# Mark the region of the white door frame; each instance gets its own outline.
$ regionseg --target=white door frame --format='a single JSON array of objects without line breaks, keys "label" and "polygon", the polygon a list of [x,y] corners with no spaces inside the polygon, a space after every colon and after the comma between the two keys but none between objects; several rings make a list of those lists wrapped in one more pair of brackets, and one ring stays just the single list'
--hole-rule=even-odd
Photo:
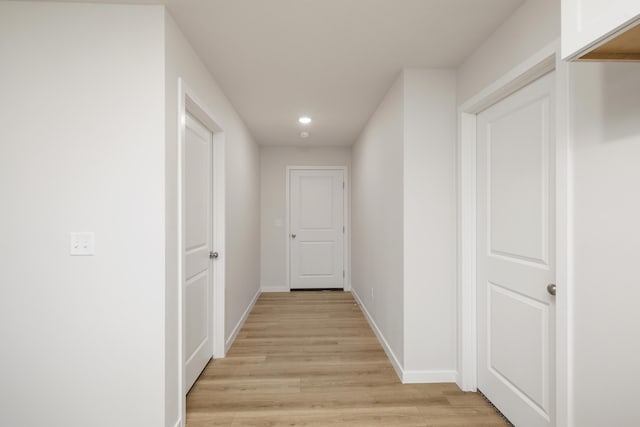
[{"label": "white door frame", "polygon": [[188,113],[196,118],[212,133],[213,171],[212,199],[213,215],[212,227],[213,231],[213,249],[219,253],[219,257],[213,264],[213,298],[212,353],[214,358],[225,358],[224,324],[225,316],[225,165],[225,132],[206,106],[198,100],[197,96],[180,77],[178,83],[179,96],[178,109],[178,251],[178,272],[180,279],[178,297],[178,313],[179,325],[178,332],[180,345],[179,358],[180,410],[182,423],[186,421],[186,392],[184,382],[184,350],[185,346],[184,321],[184,300],[183,292],[185,281],[185,268],[186,262],[184,252],[186,231],[185,216],[185,190],[184,186],[186,130],[186,114]]},{"label": "white door frame", "polygon": [[345,166],[286,166],[286,181],[285,185],[286,197],[286,210],[285,231],[286,253],[286,291],[290,291],[291,287],[290,270],[290,198],[290,179],[291,171],[298,170],[339,170],[343,172],[345,186],[343,196],[343,215],[345,227],[345,231],[343,245],[343,252],[345,273],[344,284],[344,291],[351,291],[350,258],[350,228],[351,224],[350,220],[349,199],[348,195],[350,183],[349,182],[348,168]]},{"label": "white door frame", "polygon": [[555,69],[556,87],[556,282],[557,286],[556,307],[556,420],[557,426],[570,426],[571,395],[569,362],[572,358],[571,351],[571,277],[570,273],[571,235],[570,211],[571,179],[569,119],[569,65],[561,60],[560,43],[556,41],[537,52],[459,107],[458,112],[458,264],[458,317],[459,331],[458,374],[456,382],[463,391],[477,391],[477,366],[476,249],[476,128],[477,114],[503,98],[549,72]]}]

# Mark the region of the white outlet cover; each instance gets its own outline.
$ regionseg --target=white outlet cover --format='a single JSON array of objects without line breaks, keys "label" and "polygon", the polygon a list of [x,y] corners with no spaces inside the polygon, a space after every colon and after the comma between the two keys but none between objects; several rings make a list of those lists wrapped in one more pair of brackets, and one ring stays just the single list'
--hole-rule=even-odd
[{"label": "white outlet cover", "polygon": [[95,253],[95,232],[70,232],[70,255],[75,256],[93,256]]}]

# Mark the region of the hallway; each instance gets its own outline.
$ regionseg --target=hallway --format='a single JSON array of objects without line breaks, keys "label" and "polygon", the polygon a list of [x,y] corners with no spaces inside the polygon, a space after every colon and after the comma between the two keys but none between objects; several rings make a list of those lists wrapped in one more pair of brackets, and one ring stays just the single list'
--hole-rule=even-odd
[{"label": "hallway", "polygon": [[506,425],[499,415],[477,393],[463,393],[453,384],[401,384],[378,341],[350,292],[292,292],[288,293],[265,293],[261,295],[226,358],[211,361],[187,397],[187,426],[192,427],[217,426],[322,426],[327,425],[350,426],[497,426]]}]

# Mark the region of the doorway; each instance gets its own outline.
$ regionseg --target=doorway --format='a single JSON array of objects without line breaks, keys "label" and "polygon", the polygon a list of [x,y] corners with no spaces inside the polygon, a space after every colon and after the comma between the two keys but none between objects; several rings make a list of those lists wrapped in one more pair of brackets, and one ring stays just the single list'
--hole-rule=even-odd
[{"label": "doorway", "polygon": [[[549,219],[555,223],[555,237],[549,236],[550,244],[554,244],[555,252],[549,260],[555,269],[555,283],[557,287],[557,295],[554,299],[555,340],[552,340],[556,351],[550,356],[555,366],[555,379],[550,387],[554,392],[555,398],[549,395],[550,405],[555,407],[553,425],[569,425],[570,392],[569,384],[571,349],[571,302],[572,285],[570,271],[571,237],[571,225],[569,221],[571,208],[571,174],[569,121],[570,79],[569,66],[560,59],[560,42],[556,40],[532,55],[460,106],[459,111],[458,177],[459,189],[458,243],[459,247],[458,258],[459,294],[458,316],[460,347],[457,384],[463,391],[478,391],[479,338],[478,293],[483,285],[477,280],[478,260],[478,217],[477,147],[479,115],[493,105],[549,73],[554,72],[555,76],[553,84],[554,100],[551,106],[554,110],[555,128],[551,132],[555,140],[555,147],[549,147],[550,155],[554,157],[555,165],[548,165],[556,180],[550,200],[556,206]],[[545,292],[547,283],[543,279],[540,291]],[[528,260],[518,260],[524,263]]]},{"label": "doorway", "polygon": [[178,295],[179,321],[178,330],[180,346],[178,365],[180,392],[180,411],[184,420],[186,415],[186,394],[208,361],[225,357],[225,266],[226,262],[225,243],[225,132],[184,81],[179,79],[178,127],[179,131],[178,158],[178,250],[179,290]]},{"label": "doorway", "polygon": [[551,72],[511,94],[479,113],[477,117],[477,268],[478,388],[514,425],[549,427],[555,425],[555,102],[554,92],[555,73]]},{"label": "doorway", "polygon": [[213,223],[214,219],[213,200],[213,133],[191,114],[187,113],[185,123],[184,171],[185,231],[184,239],[185,275],[183,289],[184,354],[185,390],[190,389],[213,355],[213,279],[214,263],[220,255],[213,246]]},{"label": "doorway", "polygon": [[289,289],[344,289],[346,281],[346,205],[346,172],[344,168],[300,168],[288,167],[287,172],[287,225],[288,275]]}]

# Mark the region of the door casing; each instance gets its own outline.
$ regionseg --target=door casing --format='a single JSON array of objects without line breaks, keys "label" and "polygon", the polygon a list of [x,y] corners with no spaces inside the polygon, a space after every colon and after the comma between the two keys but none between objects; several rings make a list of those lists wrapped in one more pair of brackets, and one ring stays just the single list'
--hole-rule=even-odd
[{"label": "door casing", "polygon": [[528,58],[459,107],[458,112],[458,285],[458,374],[456,383],[463,391],[477,391],[477,369],[476,248],[476,150],[477,114],[506,96],[527,85],[552,70],[556,71],[556,235],[556,281],[557,287],[556,312],[556,423],[560,426],[571,426],[571,399],[569,363],[571,359],[571,306],[572,284],[569,266],[571,257],[571,200],[571,165],[570,161],[569,104],[570,72],[569,65],[561,60],[560,43],[558,39]]},{"label": "door casing", "polygon": [[345,271],[344,291],[351,291],[350,258],[350,228],[349,191],[350,185],[349,181],[348,168],[345,166],[286,166],[286,181],[285,185],[286,199],[286,220],[284,229],[286,246],[286,289],[288,292],[291,288],[291,282],[290,275],[291,271],[290,258],[291,254],[290,243],[290,179],[291,171],[296,170],[338,170],[343,171],[345,186],[343,205],[344,209],[343,215],[345,224],[345,232],[343,246],[343,251]]},{"label": "door casing", "polygon": [[225,230],[225,131],[214,117],[198,99],[197,95],[181,77],[178,81],[179,98],[178,109],[178,213],[178,284],[180,288],[178,294],[178,331],[180,346],[178,380],[181,388],[179,405],[182,423],[186,423],[186,392],[184,382],[184,350],[185,346],[184,323],[184,300],[183,291],[185,280],[185,268],[186,260],[184,254],[185,236],[185,166],[186,116],[187,112],[201,122],[212,133],[213,151],[213,173],[212,198],[213,220],[212,226],[213,232],[212,246],[214,251],[219,252],[219,257],[215,260],[213,268],[213,358],[225,358],[225,267],[226,263]]}]

